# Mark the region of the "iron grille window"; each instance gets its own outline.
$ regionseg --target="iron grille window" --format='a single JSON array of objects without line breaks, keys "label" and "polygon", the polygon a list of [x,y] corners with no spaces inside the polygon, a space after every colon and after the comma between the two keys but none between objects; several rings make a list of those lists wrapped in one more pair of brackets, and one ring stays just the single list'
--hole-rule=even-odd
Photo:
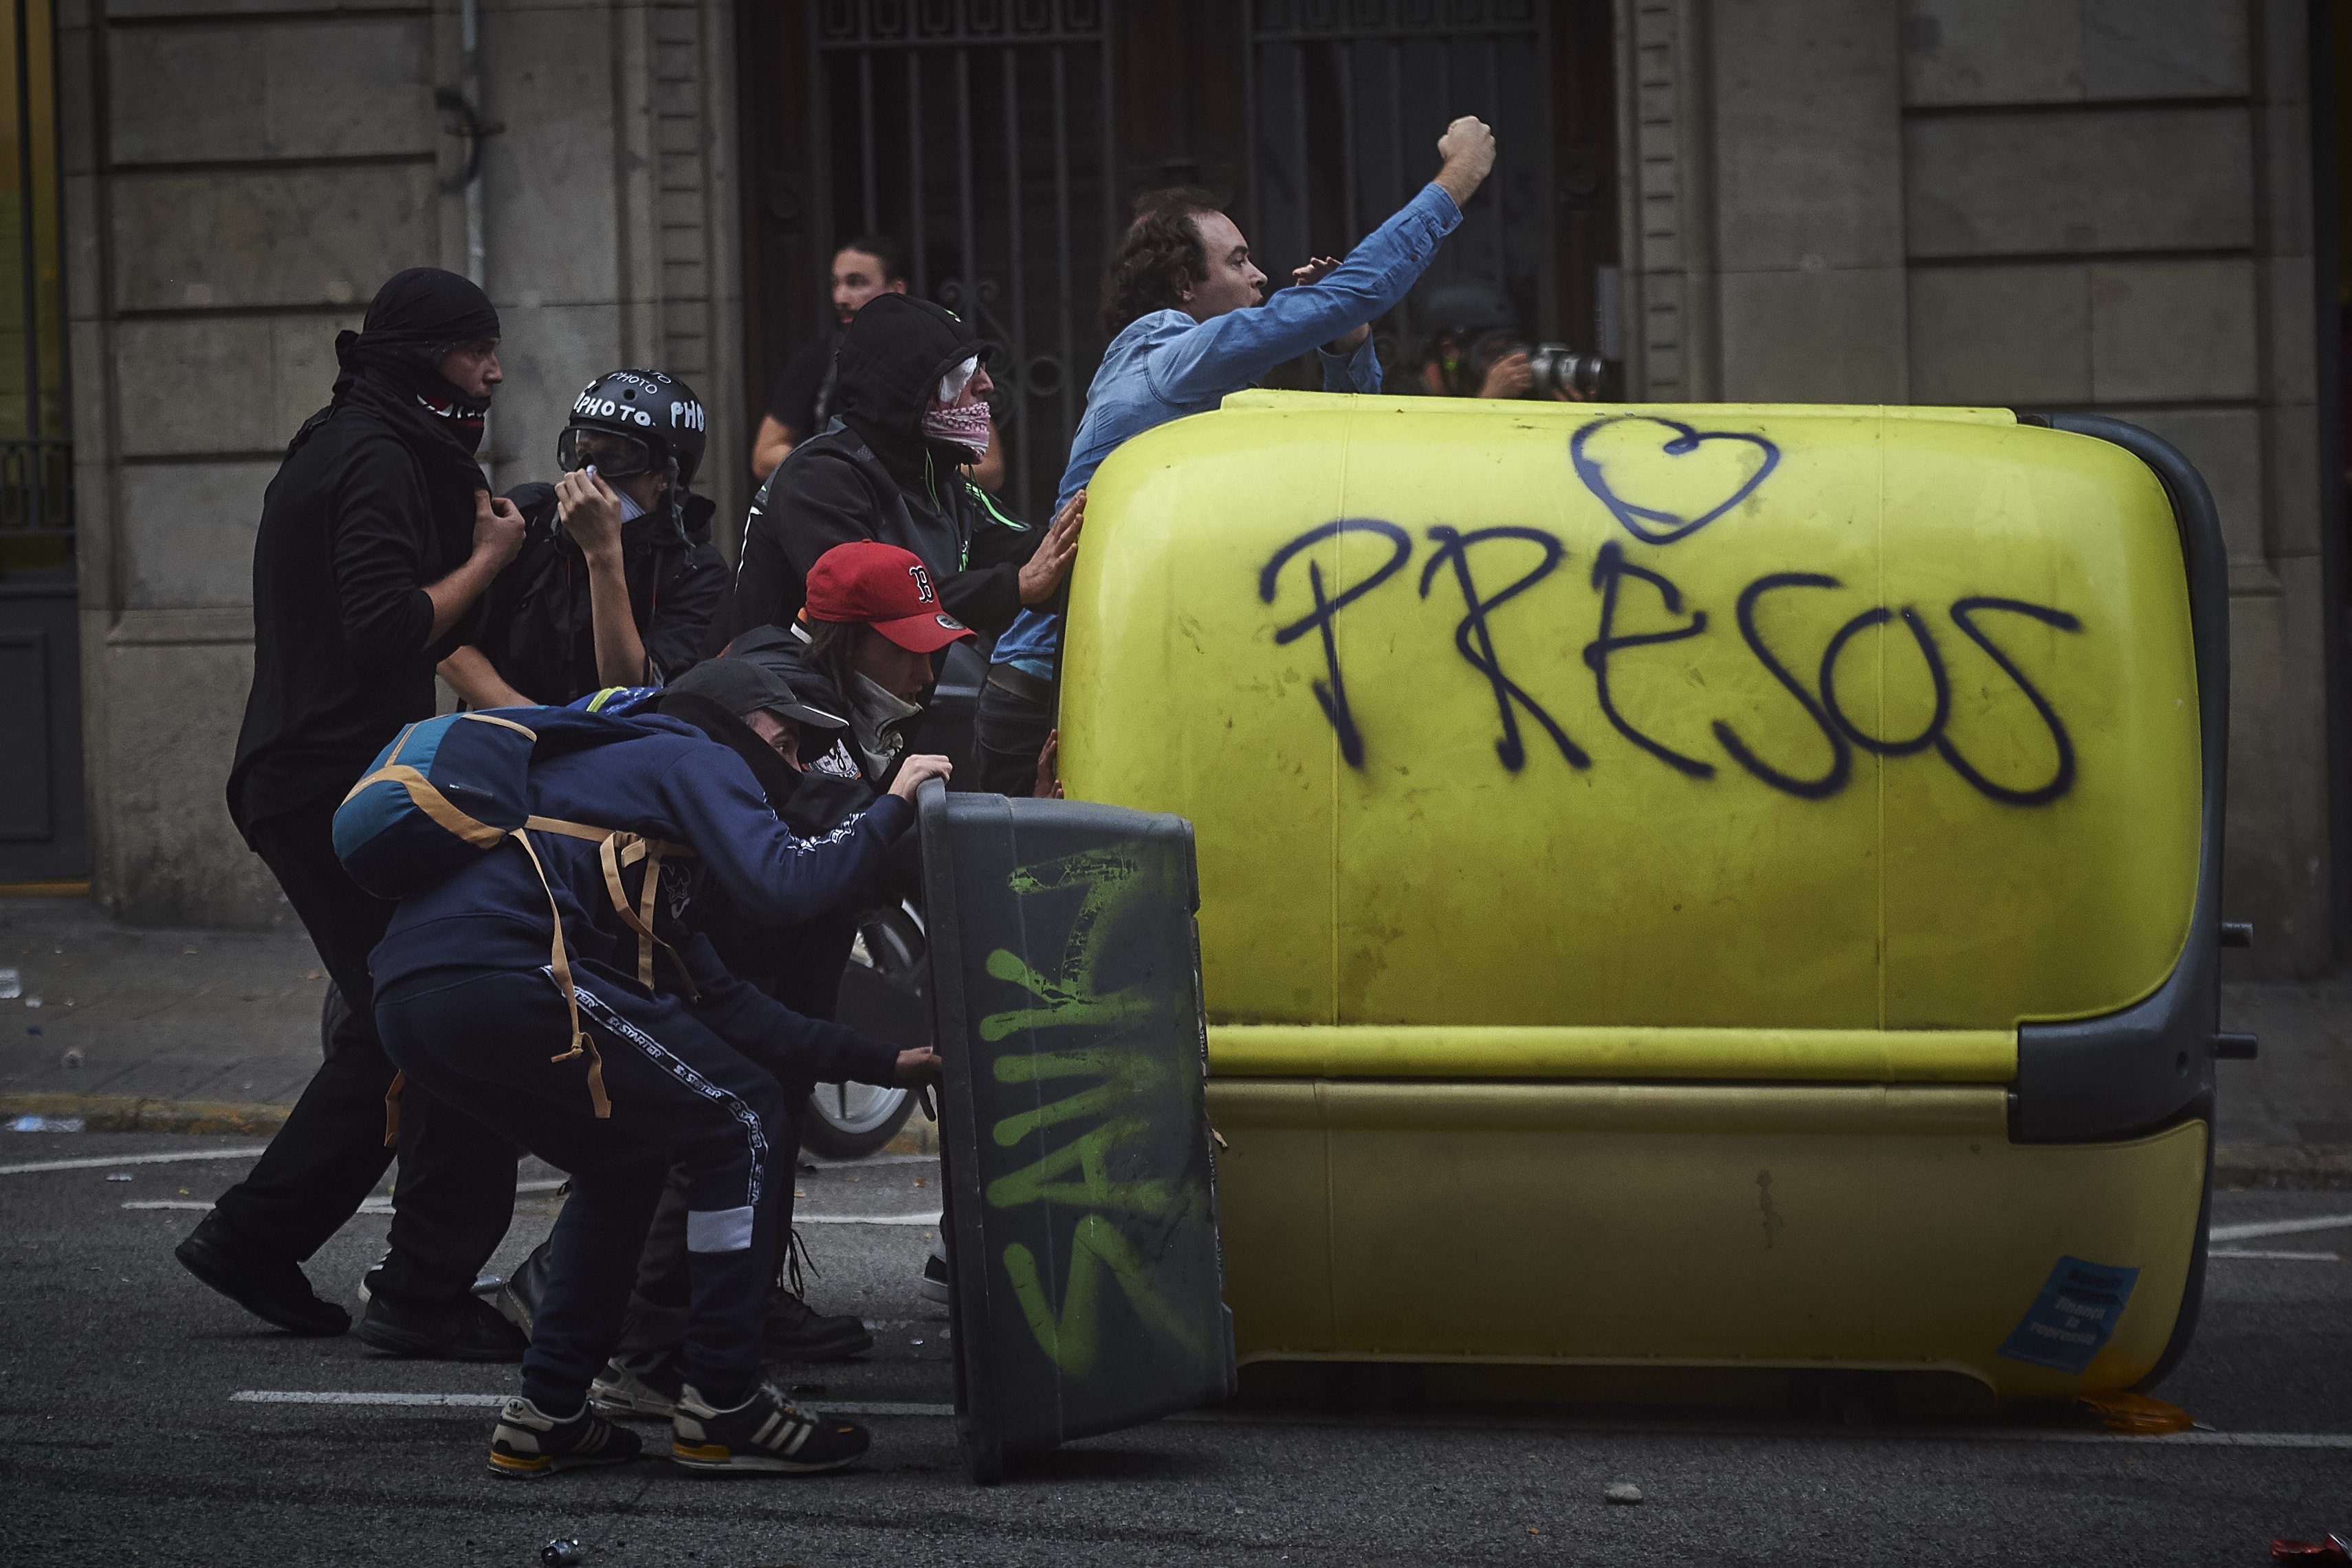
[{"label": "iron grille window", "polygon": [[998,389],[992,400],[1007,465],[1006,494],[1017,514],[1037,522],[1050,507],[1103,343],[1094,308],[1112,218],[1110,117],[1103,7],[1097,0],[828,0],[814,9],[817,135],[824,253],[860,232],[887,232],[908,246],[913,292],[948,306],[1000,347],[989,371]]},{"label": "iron grille window", "polygon": [[[1411,198],[1436,170],[1434,144],[1454,115],[1475,114],[1495,129],[1498,162],[1412,298],[1375,326],[1375,343],[1391,386],[1400,388],[1422,349],[1414,308],[1426,288],[1450,279],[1475,277],[1501,285],[1526,331],[1549,340],[1559,337],[1552,193],[1549,7],[1529,0],[1255,0],[1251,41],[1255,248],[1272,257],[1340,255]],[[1591,349],[1588,323],[1570,323],[1570,335]]]}]

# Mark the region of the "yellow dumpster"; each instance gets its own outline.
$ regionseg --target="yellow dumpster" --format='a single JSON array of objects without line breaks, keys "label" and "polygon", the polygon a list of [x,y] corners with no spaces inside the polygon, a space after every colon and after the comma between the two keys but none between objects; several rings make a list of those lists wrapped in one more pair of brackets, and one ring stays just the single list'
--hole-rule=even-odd
[{"label": "yellow dumpster", "polygon": [[1963,1373],[2006,1396],[2120,1388],[2147,1382],[2185,1348],[2201,1281],[2215,1029],[2226,598],[2211,504],[2192,468],[2151,436],[2116,422],[1996,411],[1765,406],[1626,407],[1249,392],[1129,442],[1096,476],[1066,627],[1059,723],[1070,796],[1189,817],[1198,831],[1201,944],[1227,1286],[1241,1358],[1826,1367]]}]

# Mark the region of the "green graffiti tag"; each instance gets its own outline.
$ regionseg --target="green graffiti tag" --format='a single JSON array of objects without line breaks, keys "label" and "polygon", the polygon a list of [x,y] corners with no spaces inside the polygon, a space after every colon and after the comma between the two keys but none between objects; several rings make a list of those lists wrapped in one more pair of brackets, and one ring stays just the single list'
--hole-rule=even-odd
[{"label": "green graffiti tag", "polygon": [[1097,1087],[1003,1120],[992,1131],[999,1146],[1012,1147],[1034,1132],[1078,1117],[1108,1113],[1120,1102],[1144,1094],[1168,1078],[1167,1069],[1160,1063],[1134,1052],[1097,1049],[1079,1051],[998,1058],[993,1075],[1003,1082],[1032,1082],[1055,1077],[1097,1074],[1106,1080]]},{"label": "green graffiti tag", "polygon": [[[1127,1182],[1112,1181],[1106,1173],[1105,1156],[1139,1138],[1149,1127],[1141,1118],[1129,1117],[1105,1123],[1040,1160],[990,1182],[985,1196],[992,1207],[1005,1208],[1038,1202],[1165,1217],[1177,1213],[1181,1203],[1174,1185],[1160,1177]],[[1077,1167],[1078,1181],[1057,1180],[1074,1166]],[[1002,1136],[1003,1124],[999,1124],[999,1143],[1013,1142]]]},{"label": "green graffiti tag", "polygon": [[1074,1050],[1004,1055],[993,1063],[993,1076],[1004,1084],[1087,1079],[1098,1081],[1049,1103],[1004,1117],[990,1129],[993,1143],[1008,1149],[1063,1124],[1101,1119],[1035,1162],[992,1180],[983,1196],[992,1208],[1042,1203],[1087,1209],[1076,1225],[1058,1312],[1052,1302],[1034,1252],[1021,1243],[1007,1244],[1001,1258],[1011,1289],[1042,1352],[1067,1375],[1085,1375],[1098,1359],[1100,1281],[1107,1270],[1141,1320],[1197,1358],[1207,1354],[1193,1332],[1156,1291],[1143,1258],[1107,1213],[1173,1219],[1188,1201],[1177,1183],[1162,1177],[1113,1179],[1110,1162],[1148,1136],[1150,1093],[1169,1081],[1171,1069],[1147,1053],[1146,1042],[1113,1043],[1150,1018],[1156,1004],[1146,987],[1106,990],[1099,977],[1108,936],[1129,902],[1149,891],[1135,860],[1098,849],[1020,868],[1012,875],[1011,889],[1023,897],[1083,888],[1085,894],[1053,974],[1043,974],[1009,949],[994,949],[984,963],[988,975],[1021,988],[1038,1004],[999,1011],[981,1019],[977,1032],[992,1043],[1027,1030],[1082,1028],[1113,1036]]},{"label": "green graffiti tag", "polygon": [[1003,1264],[1031,1331],[1046,1355],[1066,1374],[1083,1376],[1094,1368],[1098,1352],[1097,1304],[1101,1276],[1108,1270],[1144,1320],[1199,1360],[1207,1354],[1192,1328],[1167,1308],[1151,1287],[1143,1260],[1110,1221],[1094,1213],[1080,1218],[1073,1236],[1071,1260],[1058,1319],[1047,1301],[1034,1256],[1027,1247],[1015,1243],[1005,1248]]}]

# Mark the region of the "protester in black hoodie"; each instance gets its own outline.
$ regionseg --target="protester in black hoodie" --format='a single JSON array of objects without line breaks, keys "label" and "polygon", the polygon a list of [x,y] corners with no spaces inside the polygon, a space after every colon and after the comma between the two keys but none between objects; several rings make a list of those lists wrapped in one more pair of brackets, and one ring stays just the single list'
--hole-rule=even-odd
[{"label": "protester in black hoodie", "polygon": [[474,457],[499,372],[497,313],[478,287],[449,272],[420,267],[394,275],[371,302],[362,332],[341,334],[332,402],[299,429],[266,495],[254,557],[254,677],[226,793],[231,818],[274,873],[349,1007],[323,1065],[248,1176],[226,1195],[175,1254],[198,1278],[266,1320],[299,1334],[340,1334],[351,1324],[345,1311],[315,1296],[299,1266],[354,1213],[387,1168],[395,1124],[401,1169],[387,1260],[376,1273],[362,1339],[399,1354],[513,1360],[523,1340],[470,1291],[511,1218],[515,1152],[474,1121],[421,1093],[400,1095],[375,1030],[368,960],[394,907],[361,891],[343,871],[331,844],[332,812],[368,765],[404,726],[435,714],[434,664],[455,644],[472,605],[520,544],[523,520],[510,503],[492,500]]},{"label": "protester in black hoodie", "polygon": [[945,612],[977,630],[992,633],[1008,625],[1023,606],[1046,603],[1066,576],[1083,516],[1084,495],[1075,497],[1042,532],[1010,517],[961,472],[986,450],[988,375],[983,364],[992,349],[943,307],[910,296],[883,293],[863,306],[841,337],[835,395],[840,425],[795,446],[763,486],[747,517],[730,601],[710,645],[715,649],[751,626],[791,623],[803,607],[807,572],[829,549],[861,539],[879,540],[914,552],[930,574]]},{"label": "protester in black hoodie", "polygon": [[555,455],[564,476],[554,484],[530,483],[509,493],[529,524],[524,548],[489,589],[473,637],[442,662],[441,674],[470,706],[562,706],[606,686],[659,685],[697,662],[727,586],[727,567],[709,539],[714,504],[688,489],[706,451],[707,416],[691,388],[659,371],[628,369],[602,375],[577,396]]}]

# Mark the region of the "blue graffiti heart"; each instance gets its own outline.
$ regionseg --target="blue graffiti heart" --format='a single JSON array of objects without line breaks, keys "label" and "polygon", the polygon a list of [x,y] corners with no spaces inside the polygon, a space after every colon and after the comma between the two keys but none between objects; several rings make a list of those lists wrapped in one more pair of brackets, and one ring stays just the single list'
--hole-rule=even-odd
[{"label": "blue graffiti heart", "polygon": [[[1593,421],[1580,428],[1571,438],[1570,455],[1577,476],[1635,538],[1654,545],[1671,544],[1698,530],[1733,508],[1755,491],[1776,468],[1780,455],[1777,446],[1765,437],[1750,433],[1699,430],[1675,420],[1645,415],[1613,415]],[[1640,506],[1625,499],[1612,487],[1599,463],[1586,456],[1587,442],[1595,433],[1610,425],[1634,420],[1662,426],[1676,434],[1659,449],[1666,457],[1683,457],[1698,451],[1705,443],[1725,441],[1753,444],[1764,458],[1757,471],[1715,507],[1693,517],[1661,509]]]}]

